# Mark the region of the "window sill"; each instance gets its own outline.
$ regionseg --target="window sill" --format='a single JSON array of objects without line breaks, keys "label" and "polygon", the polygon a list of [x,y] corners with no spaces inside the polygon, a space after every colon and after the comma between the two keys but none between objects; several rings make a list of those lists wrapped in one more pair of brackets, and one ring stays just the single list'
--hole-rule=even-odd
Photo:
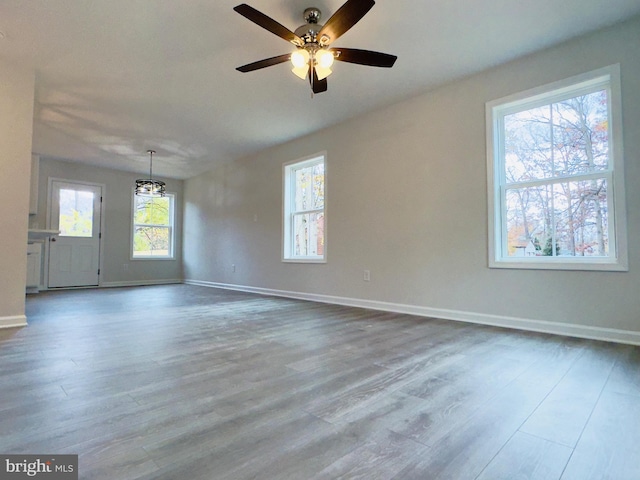
[{"label": "window sill", "polygon": [[133,261],[144,260],[142,261],[152,260],[156,260],[167,261],[167,260],[171,261],[175,261],[177,259],[174,257],[159,257],[149,256],[147,257],[131,257],[130,260]]},{"label": "window sill", "polygon": [[502,269],[521,269],[544,270],[560,270],[583,271],[611,271],[624,272],[628,271],[628,265],[620,262],[613,262],[609,260],[593,261],[586,263],[582,261],[568,261],[564,259],[561,261],[535,259],[531,261],[516,260],[495,260],[489,262],[489,268]]},{"label": "window sill", "polygon": [[326,259],[303,258],[302,258],[287,258],[282,260],[283,263],[302,263],[319,264],[323,264],[327,263]]}]

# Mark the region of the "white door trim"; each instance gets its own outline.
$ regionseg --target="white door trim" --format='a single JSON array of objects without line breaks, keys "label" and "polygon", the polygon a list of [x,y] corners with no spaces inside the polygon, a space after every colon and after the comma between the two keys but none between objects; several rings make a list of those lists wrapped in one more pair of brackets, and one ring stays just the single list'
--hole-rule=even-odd
[{"label": "white door trim", "polygon": [[[104,252],[103,243],[105,228],[105,212],[106,184],[77,180],[73,180],[56,177],[48,177],[47,199],[46,212],[46,228],[50,230],[52,223],[52,211],[51,198],[53,190],[53,182],[61,182],[79,185],[83,185],[101,188],[102,195],[100,223],[100,230],[101,234],[99,240],[99,266],[100,274],[98,280],[98,287],[102,286],[102,280],[104,271],[103,266],[103,258]],[[44,269],[42,283],[40,290],[47,290],[49,281],[49,242],[45,242],[43,255]]]}]

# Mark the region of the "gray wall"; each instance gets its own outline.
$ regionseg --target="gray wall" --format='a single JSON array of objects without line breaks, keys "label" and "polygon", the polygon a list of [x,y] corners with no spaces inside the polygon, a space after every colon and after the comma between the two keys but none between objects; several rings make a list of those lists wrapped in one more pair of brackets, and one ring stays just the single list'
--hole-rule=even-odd
[{"label": "gray wall", "polygon": [[[384,109],[232,163],[185,181],[184,276],[187,280],[304,294],[341,302],[376,306],[421,313],[432,313],[442,317],[590,335],[606,338],[611,328],[632,334],[625,340],[640,341],[640,188],[640,135],[638,131],[640,123],[640,18],[495,68]],[[615,63],[621,63],[628,223],[629,273],[488,269],[485,102]],[[327,239],[328,262],[325,266],[281,263],[282,164],[321,151],[327,151]],[[371,282],[363,282],[363,269],[371,270]]]},{"label": "gray wall", "polygon": [[165,281],[179,281],[181,276],[182,249],[181,245],[182,227],[182,203],[183,181],[173,179],[161,179],[167,183],[167,191],[176,194],[176,258],[172,260],[131,260],[130,255],[132,223],[132,193],[135,182],[142,175],[63,161],[41,158],[39,176],[38,214],[29,218],[30,228],[45,228],[47,224],[48,178],[55,178],[104,184],[103,201],[104,228],[103,232],[103,262],[100,281],[102,286],[129,285],[148,283],[161,283]]}]

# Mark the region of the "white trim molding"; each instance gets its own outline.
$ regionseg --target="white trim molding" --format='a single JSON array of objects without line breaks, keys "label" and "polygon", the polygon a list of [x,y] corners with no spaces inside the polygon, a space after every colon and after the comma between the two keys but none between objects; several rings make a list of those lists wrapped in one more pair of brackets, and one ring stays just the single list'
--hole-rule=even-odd
[{"label": "white trim molding", "polygon": [[24,315],[19,315],[17,316],[12,316],[0,317],[0,329],[13,328],[22,327],[27,326],[27,317]]},{"label": "white trim molding", "polygon": [[531,319],[436,308],[352,298],[271,289],[213,282],[185,279],[185,284],[274,296],[369,309],[456,321],[521,330],[604,341],[635,345],[640,345],[640,332],[601,327],[580,325]]}]

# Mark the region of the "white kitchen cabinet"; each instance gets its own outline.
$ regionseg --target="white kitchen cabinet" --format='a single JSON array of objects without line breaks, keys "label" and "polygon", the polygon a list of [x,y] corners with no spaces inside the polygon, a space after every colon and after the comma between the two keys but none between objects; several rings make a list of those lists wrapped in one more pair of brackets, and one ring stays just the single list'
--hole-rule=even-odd
[{"label": "white kitchen cabinet", "polygon": [[27,292],[37,292],[40,284],[42,248],[42,243],[36,242],[27,244]]}]

